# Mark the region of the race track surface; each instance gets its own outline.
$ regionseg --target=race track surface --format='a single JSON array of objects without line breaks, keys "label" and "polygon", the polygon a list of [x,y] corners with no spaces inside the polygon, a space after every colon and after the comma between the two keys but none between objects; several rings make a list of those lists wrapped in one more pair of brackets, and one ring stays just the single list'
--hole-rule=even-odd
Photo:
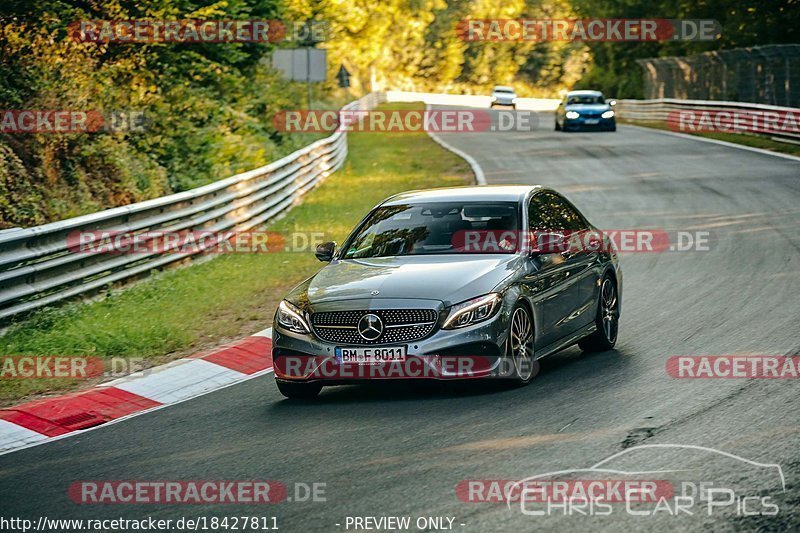
[{"label": "race track surface", "polygon": [[[145,415],[72,437],[0,457],[0,499],[3,516],[64,518],[220,516],[245,515],[275,516],[282,531],[345,531],[346,516],[412,516],[452,516],[455,531],[563,530],[740,529],[788,529],[800,525],[800,417],[797,400],[800,383],[796,380],[674,379],[664,369],[669,356],[739,354],[790,355],[800,352],[800,162],[677,137],[624,125],[615,133],[562,133],[552,131],[552,118],[543,115],[540,129],[534,132],[445,134],[445,141],[477,158],[491,184],[544,184],[565,193],[598,228],[711,231],[709,251],[624,254],[624,297],[619,341],[615,351],[584,356],[576,347],[542,361],[540,373],[528,388],[510,389],[488,384],[428,390],[405,385],[327,388],[315,403],[284,402],[269,375]],[[770,491],[781,510],[776,516],[741,517],[734,512],[677,516],[635,517],[622,512],[607,516],[528,516],[499,503],[465,503],[456,496],[456,484],[467,479],[518,479],[546,472],[587,467],[627,448],[660,443],[702,446],[722,450],[756,462],[780,464],[786,480],[786,493]],[[268,506],[228,505],[76,505],[66,491],[77,480],[215,480],[262,479],[325,484],[325,502],[284,502]],[[626,465],[646,470],[652,461],[668,458],[674,466],[700,472],[709,479],[747,481],[748,471],[736,463],[715,462],[667,452],[641,457]]]}]

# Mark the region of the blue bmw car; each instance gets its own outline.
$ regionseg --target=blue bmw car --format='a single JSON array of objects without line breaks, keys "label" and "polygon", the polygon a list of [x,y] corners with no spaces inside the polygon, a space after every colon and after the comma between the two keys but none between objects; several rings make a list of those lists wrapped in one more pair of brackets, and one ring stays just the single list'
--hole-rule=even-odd
[{"label": "blue bmw car", "polygon": [[560,103],[556,111],[555,124],[555,131],[574,131],[583,130],[606,131],[616,131],[615,111],[600,91],[581,90],[567,93]]}]

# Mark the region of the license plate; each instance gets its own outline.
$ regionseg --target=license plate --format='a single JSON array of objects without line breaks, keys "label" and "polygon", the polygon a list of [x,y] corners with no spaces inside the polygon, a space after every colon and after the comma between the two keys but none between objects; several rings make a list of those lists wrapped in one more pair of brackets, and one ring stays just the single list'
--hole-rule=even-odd
[{"label": "license plate", "polygon": [[384,346],[382,347],[336,347],[335,350],[336,359],[341,363],[351,363],[363,365],[378,364],[396,362],[405,362],[407,346]]},{"label": "license plate", "polygon": [[585,124],[590,125],[598,124],[599,123],[599,119],[586,119],[585,122]]}]

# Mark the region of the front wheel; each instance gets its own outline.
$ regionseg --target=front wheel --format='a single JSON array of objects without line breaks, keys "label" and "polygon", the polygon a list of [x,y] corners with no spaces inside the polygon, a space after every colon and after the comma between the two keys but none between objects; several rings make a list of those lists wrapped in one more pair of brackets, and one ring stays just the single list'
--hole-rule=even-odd
[{"label": "front wheel", "polygon": [[555,124],[555,131],[561,131],[561,126],[556,119]]},{"label": "front wheel", "polygon": [[322,388],[321,384],[311,383],[296,383],[276,380],[277,387],[282,395],[290,399],[313,399],[319,394]]},{"label": "front wheel", "polygon": [[512,313],[507,344],[507,358],[513,366],[512,382],[517,385],[527,385],[535,375],[536,362],[534,356],[534,330],[531,315],[527,307],[519,303],[513,309]]},{"label": "front wheel", "polygon": [[619,302],[617,289],[615,281],[610,275],[606,275],[602,281],[596,320],[597,331],[578,342],[579,346],[582,350],[589,352],[598,351],[605,351],[613,349],[617,340],[619,323]]}]

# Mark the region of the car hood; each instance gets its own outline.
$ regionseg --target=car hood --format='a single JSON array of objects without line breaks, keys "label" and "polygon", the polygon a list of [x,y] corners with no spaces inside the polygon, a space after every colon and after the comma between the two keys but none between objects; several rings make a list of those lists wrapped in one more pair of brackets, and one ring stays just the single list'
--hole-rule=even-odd
[{"label": "car hood", "polygon": [[611,106],[608,104],[570,104],[564,107],[566,111],[587,112],[603,112],[611,109]]},{"label": "car hood", "polygon": [[294,303],[304,307],[333,301],[362,299],[415,299],[439,301],[448,306],[492,291],[520,267],[521,256],[514,254],[492,255],[428,256],[408,256],[339,260],[334,261],[291,291],[287,298]]}]

